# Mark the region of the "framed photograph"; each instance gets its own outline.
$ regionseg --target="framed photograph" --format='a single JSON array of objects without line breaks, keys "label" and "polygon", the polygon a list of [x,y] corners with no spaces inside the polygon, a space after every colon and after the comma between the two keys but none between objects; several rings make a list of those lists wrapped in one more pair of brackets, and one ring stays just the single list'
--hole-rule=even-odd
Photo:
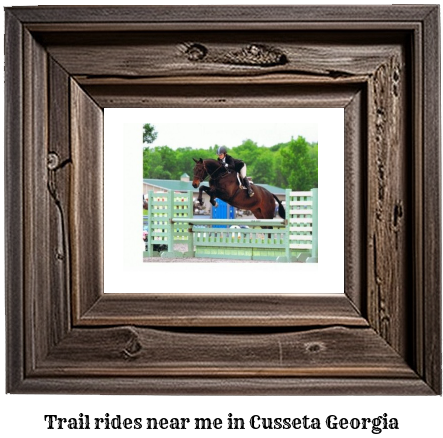
[{"label": "framed photograph", "polygon": [[[402,394],[441,395],[440,68],[439,6],[231,6],[150,6],[142,7],[6,7],[5,126],[7,393],[189,394]],[[140,288],[126,284],[119,293],[105,293],[104,246],[104,129],[106,108],[297,108],[342,108],[344,115],[343,175],[344,237],[338,244],[343,252],[343,281],[329,280],[322,290],[297,295],[297,275],[284,282],[284,290],[250,292],[244,277],[243,290],[223,293],[181,293],[181,285],[196,279],[179,276],[171,269],[167,275],[173,279],[170,293],[163,293],[148,276]]]},{"label": "framed photograph", "polygon": [[[303,109],[265,108],[179,108],[174,111],[166,108],[140,112],[151,122],[143,124],[143,144],[138,149],[137,159],[143,149],[142,166],[135,167],[143,170],[143,193],[144,213],[143,235],[145,243],[144,262],[151,263],[160,261],[226,263],[263,263],[268,261],[293,262],[318,261],[318,213],[318,131],[316,122],[301,123]],[[135,144],[124,149],[125,157],[128,150],[137,152]],[[305,139],[310,134],[314,140]]]}]

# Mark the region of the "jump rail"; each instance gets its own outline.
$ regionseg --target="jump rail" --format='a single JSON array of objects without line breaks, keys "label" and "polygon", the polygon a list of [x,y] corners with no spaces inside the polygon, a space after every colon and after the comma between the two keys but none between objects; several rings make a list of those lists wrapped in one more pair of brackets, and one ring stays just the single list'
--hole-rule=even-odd
[{"label": "jump rail", "polygon": [[[276,218],[271,220],[263,219],[246,220],[242,219],[210,219],[193,217],[193,207],[192,192],[182,193],[149,193],[148,238],[146,257],[160,256],[166,258],[187,258],[191,257],[260,260],[284,262],[318,262],[318,188],[307,192],[286,191],[286,219]],[[176,251],[173,246],[177,243],[185,244],[187,251]],[[227,228],[212,228],[213,225],[225,225]]]}]

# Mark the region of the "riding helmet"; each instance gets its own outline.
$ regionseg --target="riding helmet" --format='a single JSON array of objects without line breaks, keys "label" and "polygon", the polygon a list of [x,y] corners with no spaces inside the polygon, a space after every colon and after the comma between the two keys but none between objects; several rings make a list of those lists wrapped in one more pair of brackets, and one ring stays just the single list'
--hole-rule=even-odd
[{"label": "riding helmet", "polygon": [[220,146],[222,147],[219,147],[217,151],[217,155],[226,154],[227,154],[227,148],[224,146]]}]

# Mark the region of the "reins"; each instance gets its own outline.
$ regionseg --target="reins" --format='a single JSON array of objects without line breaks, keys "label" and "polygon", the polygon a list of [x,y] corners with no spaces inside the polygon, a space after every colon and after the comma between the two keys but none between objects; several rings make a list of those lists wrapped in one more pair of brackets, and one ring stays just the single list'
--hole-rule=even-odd
[{"label": "reins", "polygon": [[[208,176],[212,179],[215,179],[213,175],[214,175],[221,169],[225,169],[224,166],[220,165],[219,166],[212,174],[209,172],[206,166],[204,161],[203,160],[203,165],[205,172],[206,170],[207,176]],[[202,180],[204,181],[207,177],[206,177]]]}]

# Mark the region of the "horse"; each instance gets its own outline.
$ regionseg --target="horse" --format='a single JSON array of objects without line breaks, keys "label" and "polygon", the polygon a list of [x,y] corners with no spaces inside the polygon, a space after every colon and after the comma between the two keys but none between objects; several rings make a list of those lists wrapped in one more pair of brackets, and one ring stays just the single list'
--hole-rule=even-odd
[{"label": "horse", "polygon": [[[278,212],[281,218],[285,220],[285,210],[280,200],[274,195],[266,189],[260,186],[253,184],[254,196],[250,197],[245,189],[241,188],[237,177],[237,173],[228,171],[220,162],[214,159],[201,159],[197,160],[194,158],[195,163],[192,186],[199,189],[199,193],[198,200],[201,205],[203,203],[202,192],[206,192],[210,197],[210,202],[214,207],[218,206],[214,198],[218,198],[237,208],[251,211],[257,219],[273,219],[275,210],[275,201],[278,201]],[[209,187],[199,185],[209,176]]]}]

